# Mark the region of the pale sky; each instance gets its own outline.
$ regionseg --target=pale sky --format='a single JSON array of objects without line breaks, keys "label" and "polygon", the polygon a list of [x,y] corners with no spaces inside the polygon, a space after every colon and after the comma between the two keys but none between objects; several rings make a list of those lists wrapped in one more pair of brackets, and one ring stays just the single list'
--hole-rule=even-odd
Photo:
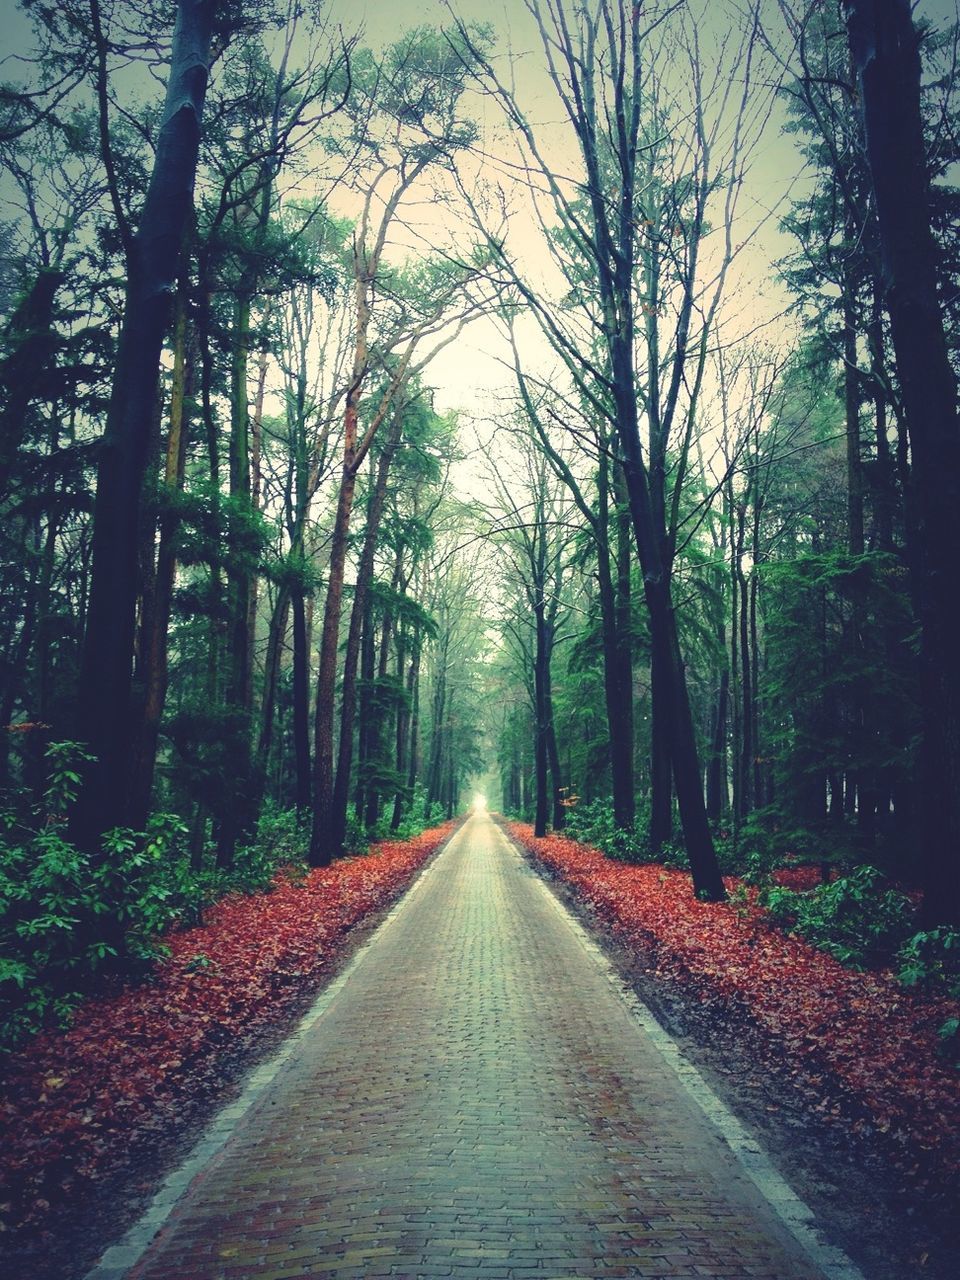
[{"label": "pale sky", "polygon": [[[730,288],[739,290],[737,304],[743,311],[745,328],[755,320],[778,314],[785,296],[775,280],[774,261],[788,251],[788,243],[776,226],[790,194],[799,192],[800,162],[792,137],[782,132],[779,119],[774,119],[756,151],[752,184],[740,206],[744,237],[766,209],[774,211],[732,280]],[[545,121],[557,118],[556,99],[545,73],[539,35],[524,0],[454,0],[455,11],[463,18],[491,23],[495,29],[497,57],[509,53],[517,75],[518,95],[532,120]],[[461,408],[474,412],[496,398],[495,389],[511,381],[501,362],[506,353],[491,322],[478,321],[452,348],[446,349],[428,371],[427,378],[436,388],[438,409]],[[364,42],[376,46],[388,43],[409,27],[449,22],[449,7],[441,0],[327,0],[326,15],[350,33],[362,26]],[[957,0],[919,0],[915,12],[942,24],[957,18]],[[725,6],[707,7],[705,23],[720,15]],[[496,116],[496,108],[481,107],[481,125],[490,127],[487,111]],[[777,9],[772,0],[766,12],[770,22]]]},{"label": "pale sky", "polygon": [[[540,35],[523,0],[456,0],[455,10],[463,19],[489,22],[495,29],[495,55],[502,75],[509,61],[518,99],[534,125],[545,126],[550,161],[560,172],[577,173],[580,163],[576,145],[568,129],[558,124],[563,113],[546,73]],[[497,389],[512,385],[513,378],[503,364],[508,352],[493,321],[479,320],[429,367],[425,378],[436,388],[437,409],[464,408],[469,414],[497,408]],[[387,5],[378,0],[328,0],[326,16],[349,33],[362,27],[364,42],[375,46],[389,43],[412,26],[449,22],[449,9],[441,0],[397,0]],[[758,164],[763,167],[762,194],[742,202],[751,224],[780,202],[799,171],[792,143],[776,128],[758,149]],[[545,257],[532,219],[513,218],[509,243],[514,255],[532,265]],[[776,247],[774,217],[751,263],[752,280],[742,293],[755,292],[770,275],[770,260],[785,250]],[[499,151],[500,144],[491,138],[503,128],[499,107],[476,97],[470,105],[481,126],[487,151]],[[771,315],[782,307],[779,295],[767,305]],[[715,6],[705,19],[706,25],[719,8]],[[700,10],[704,0],[690,6]],[[704,45],[709,51],[709,32]]]}]

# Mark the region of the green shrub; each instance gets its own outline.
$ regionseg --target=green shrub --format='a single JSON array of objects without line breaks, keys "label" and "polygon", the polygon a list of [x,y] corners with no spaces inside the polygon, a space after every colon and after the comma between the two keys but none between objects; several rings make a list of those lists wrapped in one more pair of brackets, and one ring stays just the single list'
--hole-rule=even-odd
[{"label": "green shrub", "polygon": [[0,1048],[10,1048],[48,1023],[63,1023],[79,1000],[107,970],[120,968],[125,973],[141,971],[165,952],[160,937],[170,926],[200,924],[205,906],[228,892],[258,892],[269,888],[280,865],[301,865],[307,834],[298,826],[295,812],[266,808],[255,841],[238,851],[231,869],[191,868],[186,846],[186,825],[173,814],[153,815],[143,834],[120,828],[104,835],[101,857],[93,858],[67,841],[64,816],[77,790],[86,753],[75,743],[56,743],[47,750],[51,779],[44,800],[44,813],[33,828],[16,827],[11,819],[1,823],[0,847]]},{"label": "green shrub", "polygon": [[668,868],[684,871],[690,871],[689,856],[681,839],[672,839],[671,841],[665,842],[661,849],[658,861]]},{"label": "green shrub", "polygon": [[861,866],[849,875],[802,892],[773,885],[761,892],[761,901],[773,919],[850,967],[861,968],[891,957],[909,935],[914,913],[910,900],[897,890],[885,887],[881,874],[875,867]]},{"label": "green shrub", "polygon": [[426,791],[417,784],[412,795],[403,807],[400,824],[396,829],[392,829],[393,809],[393,802],[386,804],[384,810],[375,826],[367,834],[370,840],[403,840],[410,839],[418,835],[430,825],[442,819],[437,817],[431,818],[426,802]]},{"label": "green shrub", "polygon": [[566,832],[571,838],[596,848],[612,859],[634,863],[649,861],[649,854],[647,837],[648,823],[645,813],[638,816],[631,831],[620,828],[615,824],[612,804],[609,799],[599,798],[568,809]]},{"label": "green shrub", "polygon": [[269,890],[280,868],[287,868],[296,875],[303,875],[306,870],[310,833],[307,821],[298,816],[296,809],[281,809],[267,802],[264,807],[259,820],[255,839],[251,843],[237,848],[230,871],[217,873],[213,889],[215,899],[227,892],[250,894]]},{"label": "green shrub", "polygon": [[835,826],[830,829],[830,844],[826,843],[823,835],[789,822],[777,806],[770,806],[750,812],[743,822],[735,840],[737,866],[731,869],[742,875],[748,883],[761,886],[770,884],[773,873],[787,862],[819,863],[832,865],[837,861],[837,849],[845,844],[841,833]]},{"label": "green shrub", "polygon": [[950,1017],[942,1024],[938,1031],[940,1042],[939,1053],[941,1057],[952,1064],[955,1068],[960,1069],[960,1017]]},{"label": "green shrub", "polygon": [[[906,987],[923,986],[945,994],[954,999],[960,999],[960,931],[944,926],[929,931],[915,933],[903,944],[897,955],[897,979]],[[947,1061],[960,1069],[960,1018],[950,1017],[937,1029],[940,1041],[939,1054]]]},{"label": "green shrub", "polygon": [[344,852],[349,855],[362,855],[368,851],[370,838],[368,835],[363,821],[357,817],[352,807],[348,811],[345,830],[344,847]]},{"label": "green shrub", "polygon": [[953,998],[960,998],[960,931],[947,927],[940,927],[930,931],[916,933],[905,942],[897,954],[898,980],[905,986],[921,985],[943,990]]},{"label": "green shrub", "polygon": [[120,830],[104,836],[104,856],[94,860],[67,841],[62,817],[79,783],[79,769],[87,756],[77,744],[57,743],[48,751],[51,779],[45,798],[46,819],[37,829],[8,830],[0,842],[0,951],[5,957],[0,970],[0,1046],[9,1047],[50,1021],[62,1021],[99,974],[122,960],[126,967],[147,964],[163,951],[156,940],[175,912],[175,894],[164,871],[170,864],[184,825],[167,815],[155,818],[143,836]]}]

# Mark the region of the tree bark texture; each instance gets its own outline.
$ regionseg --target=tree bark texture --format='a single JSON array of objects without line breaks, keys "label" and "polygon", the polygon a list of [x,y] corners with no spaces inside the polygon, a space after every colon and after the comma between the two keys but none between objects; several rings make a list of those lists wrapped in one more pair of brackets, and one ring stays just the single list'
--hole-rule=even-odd
[{"label": "tree bark texture", "polygon": [[875,194],[887,307],[911,451],[912,516],[918,545],[923,731],[921,758],[923,796],[924,924],[960,924],[960,667],[956,660],[955,610],[960,574],[960,426],[957,409],[957,387],[947,347],[936,276],[937,250],[931,230],[930,195],[920,103],[921,62],[909,0],[844,0],[851,54],[857,74],[869,165]]},{"label": "tree bark texture", "polygon": [[364,540],[357,572],[341,682],[341,715],[337,765],[331,816],[331,842],[335,856],[342,852],[345,838],[353,755],[357,684],[357,672],[362,627],[368,596],[373,583],[374,561],[386,499],[390,467],[399,443],[403,415],[398,408],[390,434],[377,462],[374,484],[368,506]]},{"label": "tree bark texture", "polygon": [[142,671],[142,709],[134,745],[131,769],[129,822],[137,829],[142,828],[149,814],[161,720],[165,704],[168,680],[168,658],[167,643],[176,570],[176,535],[181,523],[173,501],[183,488],[188,438],[186,405],[193,392],[193,365],[184,285],[182,281],[178,296],[174,335],[174,363],[170,400],[169,423],[163,481],[164,505],[160,513],[157,556],[151,609],[144,622],[140,660]]},{"label": "tree bark texture", "polygon": [[109,408],[100,453],[93,524],[90,598],[81,666],[77,734],[95,756],[71,816],[71,835],[85,850],[98,855],[102,833],[129,820],[129,774],[131,735],[131,689],[138,576],[137,555],[142,493],[162,345],[169,322],[185,235],[191,212],[216,6],[215,0],[179,0],[169,78],[153,168],[140,224],[129,248],[127,289]]},{"label": "tree bark texture", "polygon": [[534,665],[535,703],[535,782],[536,786],[535,835],[541,837],[546,834],[550,803],[548,791],[548,729],[547,688],[549,659],[543,606],[540,602],[535,610],[536,620],[536,643]]},{"label": "tree bark texture", "polygon": [[314,866],[329,865],[335,853],[334,810],[334,714],[339,636],[350,519],[356,487],[357,402],[359,397],[359,383],[349,395],[345,418],[344,461],[335,518],[328,571],[328,585],[323,618],[316,698],[313,780],[314,786],[314,809],[309,863]]}]

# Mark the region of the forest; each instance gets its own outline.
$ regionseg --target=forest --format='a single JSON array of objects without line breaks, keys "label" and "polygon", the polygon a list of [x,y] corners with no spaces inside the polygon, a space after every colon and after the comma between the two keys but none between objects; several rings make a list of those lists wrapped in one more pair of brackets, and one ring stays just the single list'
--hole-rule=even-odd
[{"label": "forest", "polygon": [[[326,871],[380,840],[391,850],[480,802],[534,828],[530,840],[561,832],[614,861],[683,872],[694,901],[756,892],[774,918],[852,967],[892,966],[905,984],[960,996],[960,674],[955,636],[960,557],[960,188],[960,27],[951,5],[890,0],[756,0],[730,4],[525,0],[493,8],[469,1],[357,9],[337,0],[28,0],[3,6],[10,45],[0,75],[0,1050],[18,1049],[106,984],[150,971],[171,927],[202,926],[212,902],[268,888],[280,866]],[[957,1058],[958,1017],[939,1028]]]}]

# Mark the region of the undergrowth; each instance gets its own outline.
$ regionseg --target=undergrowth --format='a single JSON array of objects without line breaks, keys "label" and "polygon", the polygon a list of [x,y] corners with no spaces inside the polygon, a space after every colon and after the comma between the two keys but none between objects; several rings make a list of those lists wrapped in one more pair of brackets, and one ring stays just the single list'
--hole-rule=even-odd
[{"label": "undergrowth", "polygon": [[846,875],[801,892],[772,883],[760,891],[760,902],[775,921],[850,967],[862,968],[876,964],[894,955],[910,936],[913,928],[915,909],[909,898],[898,890],[888,886],[876,868],[865,864]]},{"label": "undergrowth", "polygon": [[232,868],[192,866],[187,847],[187,827],[176,815],[154,814],[143,833],[120,828],[104,835],[100,856],[93,857],[67,840],[65,815],[76,793],[86,753],[77,743],[52,743],[47,752],[50,779],[41,808],[27,824],[10,812],[3,815],[0,833],[0,1050],[9,1050],[47,1025],[65,1025],[78,1001],[111,971],[140,972],[165,953],[162,936],[171,926],[200,924],[205,907],[231,892],[252,893],[268,889],[281,866],[302,867],[306,838],[293,813],[266,809],[255,841],[237,851]]},{"label": "undergrowth", "polygon": [[[758,903],[785,932],[795,934],[853,970],[889,966],[903,986],[920,986],[960,1000],[960,932],[947,928],[916,932],[916,907],[908,895],[890,884],[883,871],[869,864],[855,865],[853,848],[841,840],[834,846],[823,836],[786,825],[774,807],[752,813],[735,833],[724,828],[715,831],[715,850],[722,875],[740,877],[735,904],[745,902],[751,887],[756,890]],[[654,860],[649,847],[647,812],[641,810],[631,830],[617,829],[610,800],[597,799],[570,810],[565,834],[613,859],[636,864],[655,861],[673,869],[690,870],[680,831],[676,831]],[[783,866],[817,865],[822,882],[810,888],[794,889],[776,883],[776,874]],[[951,1018],[940,1028],[945,1054],[960,1062],[960,1018]]]}]

